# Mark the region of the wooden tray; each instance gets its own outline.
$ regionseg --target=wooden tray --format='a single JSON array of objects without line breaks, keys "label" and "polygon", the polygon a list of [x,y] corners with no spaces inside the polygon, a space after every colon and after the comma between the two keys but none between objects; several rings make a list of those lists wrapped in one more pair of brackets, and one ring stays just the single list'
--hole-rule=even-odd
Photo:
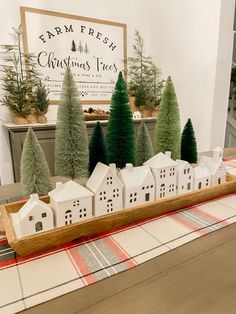
[{"label": "wooden tray", "polygon": [[[236,192],[236,177],[227,174],[227,182],[213,187],[206,188],[178,196],[170,197],[165,199],[147,203],[143,205],[127,209],[107,215],[97,217],[78,223],[53,229],[52,230],[20,238],[16,237],[12,224],[10,213],[17,212],[25,203],[25,201],[4,205],[6,206],[1,206],[1,210],[3,218],[3,222],[9,244],[18,254],[24,256],[44,250],[66,243],[83,236],[90,236],[101,232],[113,230],[120,227],[164,214],[173,211],[190,206],[222,196]],[[46,196],[41,198],[44,202],[48,203],[50,197]]]}]

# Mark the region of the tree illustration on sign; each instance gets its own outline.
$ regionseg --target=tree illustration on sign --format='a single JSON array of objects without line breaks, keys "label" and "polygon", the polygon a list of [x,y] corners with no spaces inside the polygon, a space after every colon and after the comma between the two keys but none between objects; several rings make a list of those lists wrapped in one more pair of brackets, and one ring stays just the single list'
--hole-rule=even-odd
[{"label": "tree illustration on sign", "polygon": [[78,50],[81,54],[83,51],[83,47],[80,39],[79,43]]},{"label": "tree illustration on sign", "polygon": [[76,45],[74,40],[72,40],[72,42],[71,51],[75,52],[76,50]]},{"label": "tree illustration on sign", "polygon": [[84,51],[86,54],[90,52],[89,51],[88,47],[87,42],[85,44]]}]

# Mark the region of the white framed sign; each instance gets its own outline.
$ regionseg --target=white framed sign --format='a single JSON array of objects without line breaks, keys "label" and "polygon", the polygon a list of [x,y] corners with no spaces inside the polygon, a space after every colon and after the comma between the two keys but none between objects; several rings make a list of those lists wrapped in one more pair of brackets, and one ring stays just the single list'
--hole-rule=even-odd
[{"label": "white framed sign", "polygon": [[32,53],[36,56],[37,64],[37,68],[42,75],[42,80],[49,91],[49,96],[51,103],[58,103],[60,96],[63,78],[66,66],[70,66],[78,88],[81,103],[86,104],[110,104],[112,93],[120,70],[126,72],[127,46],[127,29],[126,24],[108,21],[55,12],[26,7],[20,7],[23,32],[23,44],[25,53]]}]

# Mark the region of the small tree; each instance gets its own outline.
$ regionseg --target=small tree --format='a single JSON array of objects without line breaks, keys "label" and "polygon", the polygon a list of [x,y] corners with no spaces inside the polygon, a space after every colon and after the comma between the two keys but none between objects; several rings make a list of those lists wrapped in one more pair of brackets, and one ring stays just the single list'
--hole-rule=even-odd
[{"label": "small tree", "polygon": [[72,44],[71,49],[72,52],[76,52],[76,45],[74,40],[72,40]]},{"label": "small tree", "polygon": [[173,159],[180,159],[180,132],[181,134],[180,126],[180,122],[179,109],[175,91],[173,83],[170,77],[168,77],[161,98],[159,114],[157,118],[154,143],[155,147],[155,153],[163,152],[167,151],[171,151]]},{"label": "small tree", "polygon": [[188,120],[184,127],[181,137],[181,159],[189,162],[190,163],[197,163],[197,145],[194,131],[191,119],[188,119]]},{"label": "small tree", "polygon": [[21,186],[25,196],[29,197],[28,196],[33,193],[46,194],[52,189],[50,172],[48,167],[44,153],[32,129],[29,128],[24,142],[22,154],[21,159]]},{"label": "small tree", "polygon": [[87,42],[85,44],[84,51],[86,54],[90,52],[89,51],[88,47]]},{"label": "small tree", "polygon": [[143,165],[144,162],[151,158],[154,154],[153,148],[150,136],[148,130],[144,121],[142,121],[140,126],[137,138],[136,154],[136,158],[137,166],[139,166]]},{"label": "small tree", "polygon": [[79,101],[77,88],[70,68],[68,67],[65,72],[62,89],[62,93],[59,105],[57,119],[55,149],[55,163],[56,174],[59,175],[69,177],[73,179],[79,177],[86,177],[88,173],[88,136],[82,107]]},{"label": "small tree", "polygon": [[79,42],[78,50],[81,54],[83,52],[83,48],[81,40]]},{"label": "small tree", "polygon": [[34,92],[35,88],[38,83],[39,79],[39,75],[36,69],[35,55],[29,54],[23,54],[21,47],[21,41],[22,31],[21,26],[17,29],[13,28],[14,34],[17,41],[17,45],[2,45],[1,47],[3,51],[3,59],[4,63],[1,67],[3,72],[3,82],[2,87],[5,92],[4,96],[0,101],[9,108],[15,115],[20,116],[26,118],[30,113],[34,103]]},{"label": "small tree", "polygon": [[40,82],[37,86],[35,92],[35,102],[34,106],[36,111],[40,113],[45,114],[48,110],[49,103],[48,94],[49,93],[46,88],[42,83],[41,80]]},{"label": "small tree", "polygon": [[130,110],[126,84],[124,80],[121,72],[120,72],[116,83],[114,92],[112,96],[112,103],[110,109],[110,114],[108,122],[107,133],[107,145],[109,157],[109,162],[116,164],[118,168],[124,168],[126,163],[130,163],[135,164],[135,138],[133,122],[132,118],[132,114]]},{"label": "small tree", "polygon": [[101,162],[105,164],[108,164],[108,154],[106,145],[103,132],[101,126],[100,122],[97,122],[97,123],[93,131],[93,132],[89,145],[89,173],[90,175],[93,171],[95,167],[98,162]]}]

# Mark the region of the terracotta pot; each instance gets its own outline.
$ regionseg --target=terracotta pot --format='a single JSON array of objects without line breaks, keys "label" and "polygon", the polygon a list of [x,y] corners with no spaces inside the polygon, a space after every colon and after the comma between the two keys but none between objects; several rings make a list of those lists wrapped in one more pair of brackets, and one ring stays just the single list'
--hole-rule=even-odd
[{"label": "terracotta pot", "polygon": [[29,123],[27,119],[23,117],[16,115],[15,114],[12,118],[13,123],[15,123],[17,125],[22,125],[27,124]]},{"label": "terracotta pot", "polygon": [[43,114],[38,114],[37,117],[38,123],[42,124],[46,124],[47,123],[47,119],[45,115]]},{"label": "terracotta pot", "polygon": [[32,109],[31,113],[27,118],[27,119],[30,124],[34,124],[38,123],[37,115],[35,111],[33,110]]}]

